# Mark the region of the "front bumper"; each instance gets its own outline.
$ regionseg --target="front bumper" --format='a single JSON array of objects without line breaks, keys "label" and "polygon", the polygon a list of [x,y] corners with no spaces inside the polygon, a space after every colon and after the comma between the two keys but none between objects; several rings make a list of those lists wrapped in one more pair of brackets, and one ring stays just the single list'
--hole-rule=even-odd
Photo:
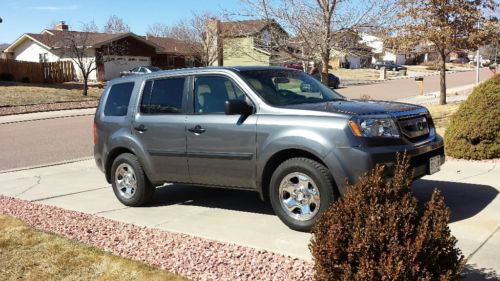
[{"label": "front bumper", "polygon": [[414,178],[419,178],[429,174],[429,158],[436,156],[440,156],[440,165],[444,164],[445,159],[443,139],[437,134],[433,139],[419,146],[409,145],[392,145],[368,147],[354,147],[338,148],[334,151],[330,152],[324,160],[332,172],[341,193],[345,192],[345,183],[351,184],[355,184],[361,176],[372,169],[378,164],[382,164],[386,165],[385,175],[389,177],[392,175],[393,169],[397,159],[397,154],[401,155],[407,153],[410,159],[410,169],[412,169]]}]

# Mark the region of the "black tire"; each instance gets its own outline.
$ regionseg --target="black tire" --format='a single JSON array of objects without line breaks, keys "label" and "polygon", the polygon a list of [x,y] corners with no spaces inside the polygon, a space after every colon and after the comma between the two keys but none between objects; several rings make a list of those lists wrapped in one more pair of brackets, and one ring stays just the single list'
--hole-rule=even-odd
[{"label": "black tire", "polygon": [[[269,192],[270,192],[269,196],[272,207],[276,215],[289,227],[294,230],[301,231],[310,231],[316,219],[336,200],[338,192],[332,176],[327,168],[323,165],[311,159],[305,158],[292,158],[285,161],[277,167],[272,176],[270,181]],[[282,180],[288,175],[296,172],[303,173],[312,179],[316,185],[320,195],[320,204],[319,211],[311,219],[305,220],[300,220],[292,218],[283,208],[280,201],[279,187]]]},{"label": "black tire", "polygon": [[[145,174],[141,164],[138,159],[134,154],[128,153],[124,153],[115,158],[111,168],[110,175],[112,185],[115,195],[119,201],[123,204],[127,206],[135,207],[142,206],[149,202],[152,198],[154,196],[155,188],[148,179]],[[127,164],[131,166],[134,171],[136,182],[136,188],[134,194],[129,198],[124,197],[120,192],[116,182],[115,174],[117,169],[121,164]]]}]

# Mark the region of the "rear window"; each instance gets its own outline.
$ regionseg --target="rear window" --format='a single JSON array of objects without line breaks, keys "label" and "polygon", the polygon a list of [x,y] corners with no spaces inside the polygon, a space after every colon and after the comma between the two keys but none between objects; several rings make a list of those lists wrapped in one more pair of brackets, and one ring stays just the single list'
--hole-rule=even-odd
[{"label": "rear window", "polygon": [[111,87],[110,91],[106,100],[106,104],[104,110],[104,115],[109,116],[126,116],[127,114],[130,99],[134,85],[133,81],[126,83],[116,84]]},{"label": "rear window", "polygon": [[182,105],[183,101],[185,78],[181,77],[179,78],[175,78],[159,79],[147,82],[144,88],[141,104],[141,112],[149,114],[163,114],[182,113],[184,109]]}]

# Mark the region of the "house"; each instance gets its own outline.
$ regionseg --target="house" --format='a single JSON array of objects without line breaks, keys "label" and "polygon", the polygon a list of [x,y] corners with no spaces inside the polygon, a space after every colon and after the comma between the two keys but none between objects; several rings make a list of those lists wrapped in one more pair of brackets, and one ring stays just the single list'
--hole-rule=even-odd
[{"label": "house", "polygon": [[89,32],[70,31],[68,25],[61,21],[52,29],[47,29],[39,33],[25,33],[3,51],[6,56],[19,61],[42,62],[73,61],[77,77],[80,81],[83,75],[77,64],[72,59],[75,52],[68,52],[69,45],[68,41],[78,37],[87,47],[85,54],[85,63],[96,67],[96,71],[92,71],[89,76],[89,80],[105,81],[118,77],[121,71],[128,70],[138,66],[159,65],[167,68],[182,67],[192,64],[193,57],[182,43],[176,40],[165,38],[150,38],[137,35],[131,32],[111,34],[107,33]]},{"label": "house", "polygon": [[361,43],[365,44],[373,49],[372,63],[378,60],[388,61],[392,61],[398,64],[406,64],[406,54],[398,52],[389,46],[385,44],[383,39],[379,36],[367,33],[361,33]]},{"label": "house", "polygon": [[210,31],[208,35],[214,46],[213,50],[218,53],[218,58],[214,64],[215,65],[233,66],[237,65],[241,66],[248,65],[278,65],[283,63],[283,55],[273,48],[273,37],[284,36],[288,37],[288,35],[281,26],[274,21],[264,20],[254,20],[232,21],[222,22],[217,19],[211,19],[208,23],[208,30]]},{"label": "house", "polygon": [[372,52],[373,49],[369,46],[361,42],[361,38],[357,32],[351,29],[342,29],[332,35],[332,49],[330,55],[330,60],[329,64],[333,69],[344,68],[354,69],[368,66],[371,64]]}]

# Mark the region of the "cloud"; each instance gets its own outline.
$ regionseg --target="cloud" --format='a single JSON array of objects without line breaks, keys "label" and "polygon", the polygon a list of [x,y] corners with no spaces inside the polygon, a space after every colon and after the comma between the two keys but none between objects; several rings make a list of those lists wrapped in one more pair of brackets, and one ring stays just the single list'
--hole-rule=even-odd
[{"label": "cloud", "polygon": [[31,7],[31,9],[47,11],[55,11],[72,10],[77,10],[79,6],[75,5],[71,5],[69,6],[39,6]]}]

